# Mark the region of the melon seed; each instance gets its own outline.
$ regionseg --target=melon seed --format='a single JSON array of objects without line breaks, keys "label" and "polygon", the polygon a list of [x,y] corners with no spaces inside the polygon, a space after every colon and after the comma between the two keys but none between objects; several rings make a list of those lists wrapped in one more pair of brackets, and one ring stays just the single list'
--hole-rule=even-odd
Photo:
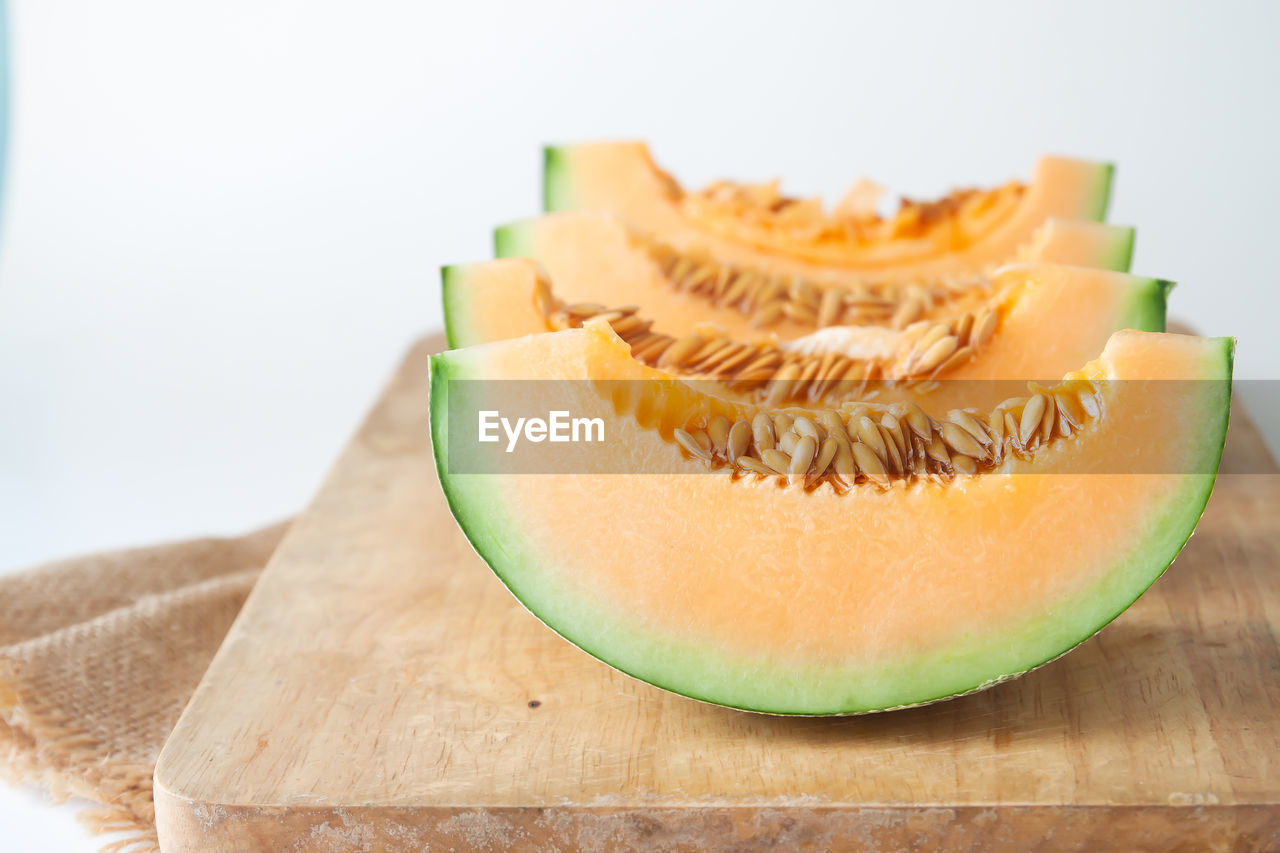
[{"label": "melon seed", "polygon": [[815,439],[807,435],[799,438],[795,444],[788,470],[788,474],[795,475],[804,474],[808,469],[816,454],[817,446]]},{"label": "melon seed", "polygon": [[879,424],[878,429],[880,433],[886,449],[886,455],[887,469],[891,472],[896,474],[905,473],[905,469],[902,456],[897,445],[885,426]]},{"label": "melon seed", "polygon": [[1049,441],[1052,436],[1054,425],[1056,421],[1056,407],[1053,402],[1052,395],[1036,395],[1045,401],[1045,411],[1042,417],[1041,422],[1040,437],[1043,442]]},{"label": "melon seed", "polygon": [[842,288],[834,286],[824,291],[817,316],[817,326],[824,327],[834,325],[837,320],[844,301],[844,293]]},{"label": "melon seed", "polygon": [[781,435],[778,441],[778,449],[789,455],[793,454],[800,438],[795,432],[787,431]]},{"label": "melon seed", "polygon": [[728,419],[721,415],[716,415],[708,424],[707,433],[714,449],[723,454],[727,451],[730,426]]},{"label": "melon seed", "polygon": [[752,429],[745,420],[739,420],[734,423],[729,432],[727,442],[728,459],[735,461],[742,457],[749,445],[752,437]]},{"label": "melon seed", "polygon": [[659,366],[667,365],[674,366],[680,366],[703,345],[704,341],[700,335],[694,333],[681,338],[666,351],[659,362]]},{"label": "melon seed", "polygon": [[896,328],[902,328],[918,319],[924,313],[925,307],[923,301],[917,297],[904,300],[892,317],[891,325]]},{"label": "melon seed", "polygon": [[776,435],[773,420],[763,412],[757,412],[752,421],[752,435],[756,446],[762,450],[773,449],[776,443]]},{"label": "melon seed", "polygon": [[783,311],[782,303],[772,302],[759,311],[753,320],[753,326],[760,328],[766,328],[775,323],[781,318]]},{"label": "melon seed", "polygon": [[1017,446],[1022,447],[1019,424],[1011,412],[1007,410],[1003,412],[1004,431]]},{"label": "melon seed", "polygon": [[1024,408],[1019,423],[1018,433],[1021,443],[1025,446],[1030,444],[1032,437],[1036,434],[1045,411],[1045,398],[1037,393],[1028,402]]},{"label": "melon seed", "polygon": [[673,434],[676,441],[687,451],[693,456],[702,459],[706,461],[710,461],[710,455],[694,437],[691,433],[682,429],[676,429]]},{"label": "melon seed", "polygon": [[825,410],[818,418],[829,434],[843,433],[847,435],[844,422],[834,410]]},{"label": "melon seed", "polygon": [[908,449],[908,445],[905,428],[896,416],[891,412],[886,412],[881,419],[881,425],[886,431],[896,445],[900,454],[905,457]]},{"label": "melon seed", "polygon": [[1101,412],[1101,404],[1100,399],[1093,390],[1087,390],[1079,393],[1077,396],[1082,408],[1090,418],[1098,417]]},{"label": "melon seed", "polygon": [[982,445],[965,429],[951,421],[947,421],[942,424],[942,435],[945,442],[958,453],[973,457],[985,457],[986,453]]},{"label": "melon seed", "polygon": [[953,409],[947,413],[947,419],[962,428],[983,445],[990,445],[992,440],[983,425],[976,416],[963,410]]},{"label": "melon seed", "polygon": [[989,311],[984,313],[980,319],[975,321],[971,339],[974,346],[980,346],[988,342],[993,335],[996,327],[997,316],[995,312]]},{"label": "melon seed", "polygon": [[[858,439],[866,445],[882,460],[887,457],[887,449],[877,426],[869,417],[863,415],[858,418],[856,427]],[[859,457],[858,462],[861,468],[861,461]]]},{"label": "melon seed", "polygon": [[887,473],[882,460],[866,444],[859,442],[852,446],[853,455],[859,469],[871,478],[881,479],[885,477]]},{"label": "melon seed", "polygon": [[791,425],[791,429],[798,435],[811,437],[816,441],[820,441],[822,437],[817,427],[812,420],[804,416],[797,416]]},{"label": "melon seed", "polygon": [[974,355],[974,351],[972,347],[966,345],[961,347],[956,350],[944,361],[931,371],[931,375],[937,375],[947,373],[956,369],[971,359]]},{"label": "melon seed", "polygon": [[932,434],[932,428],[928,417],[919,406],[913,403],[908,403],[906,410],[906,419],[908,424],[913,432],[922,437],[926,437]]},{"label": "melon seed", "polygon": [[777,449],[763,450],[761,456],[761,461],[770,468],[777,474],[787,474],[790,464],[790,457],[785,453]]},{"label": "melon seed", "polygon": [[1082,425],[1087,417],[1086,413],[1079,400],[1075,395],[1069,392],[1055,394],[1055,403],[1065,419],[1074,427],[1078,427]]},{"label": "melon seed", "polygon": [[817,325],[817,315],[806,303],[795,301],[787,301],[782,304],[782,311],[788,318],[797,323],[803,325]]},{"label": "melon seed", "polygon": [[958,340],[954,336],[948,335],[941,338],[921,354],[915,365],[915,370],[921,373],[929,373],[944,363],[958,348]]},{"label": "melon seed", "polygon": [[837,476],[850,485],[854,482],[856,475],[855,462],[852,451],[852,445],[841,444],[838,448],[833,462],[833,466]]},{"label": "melon seed", "polygon": [[817,457],[813,465],[813,473],[815,477],[819,477],[823,475],[831,464],[836,456],[841,446],[836,438],[828,437],[822,444],[817,454]]}]

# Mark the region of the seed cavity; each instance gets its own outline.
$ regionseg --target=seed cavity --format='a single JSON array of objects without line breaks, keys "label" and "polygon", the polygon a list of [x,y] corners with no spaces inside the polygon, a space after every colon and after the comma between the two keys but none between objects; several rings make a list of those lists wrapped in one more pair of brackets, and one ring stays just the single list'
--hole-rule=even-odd
[{"label": "seed cavity", "polygon": [[[869,182],[859,182],[835,208],[827,208],[820,199],[802,199],[783,196],[777,182],[755,184],[721,181],[690,193],[669,180],[668,193],[685,215],[717,233],[823,263],[836,264],[867,248],[905,239],[928,250],[951,247],[997,225],[1015,209],[1027,188],[1018,181],[987,189],[961,189],[935,200],[921,201],[902,198],[897,212],[887,216],[880,214],[880,189]],[[678,253],[658,244],[654,249],[668,254],[667,264],[681,273],[676,277],[701,284],[723,298],[732,293],[734,279],[718,270],[702,273],[697,270],[706,257],[706,250]],[[806,287],[793,285],[787,289],[800,291],[801,298],[818,306]],[[854,281],[847,286],[874,294],[874,290]]]},{"label": "seed cavity", "polygon": [[[539,279],[533,299],[551,329],[575,328],[594,320],[604,320],[631,348],[631,355],[642,363],[691,379],[714,380],[766,407],[774,408],[790,403],[816,403],[837,401],[859,396],[871,381],[919,383],[923,392],[929,381],[957,369],[978,355],[983,344],[978,335],[995,328],[997,311],[985,311],[981,318],[967,312],[947,321],[910,323],[901,333],[897,351],[875,359],[855,359],[833,351],[809,353],[788,349],[776,340],[734,341],[712,327],[677,338],[652,330],[652,322],[639,317],[634,306],[610,309],[594,303],[558,304],[545,279]],[[827,300],[826,296],[792,284],[791,289],[800,299]]]},{"label": "seed cavity", "polygon": [[744,476],[772,477],[790,483],[802,481],[808,490],[827,482],[839,492],[864,483],[886,487],[897,481],[921,479],[945,481],[958,476],[977,476],[996,469],[1008,457],[1028,458],[1048,443],[1072,439],[1102,415],[1102,400],[1096,384],[1071,379],[1049,389],[1030,383],[1030,396],[1005,400],[988,413],[956,409],[937,421],[914,403],[877,404],[854,401],[818,412],[755,411],[750,420],[716,415],[673,431],[673,439],[687,455],[714,469],[723,469]]},{"label": "seed cavity", "polygon": [[[954,306],[990,286],[990,269],[968,276],[918,277],[909,280],[852,278],[814,278],[766,271],[717,261],[704,249],[681,251],[665,244],[633,235],[632,240],[647,253],[660,276],[675,290],[704,298],[713,305],[734,310],[750,318],[754,327],[766,329],[785,319],[804,327],[821,328],[838,325],[880,325],[901,329]],[[971,316],[965,323],[972,329],[978,318]]]}]

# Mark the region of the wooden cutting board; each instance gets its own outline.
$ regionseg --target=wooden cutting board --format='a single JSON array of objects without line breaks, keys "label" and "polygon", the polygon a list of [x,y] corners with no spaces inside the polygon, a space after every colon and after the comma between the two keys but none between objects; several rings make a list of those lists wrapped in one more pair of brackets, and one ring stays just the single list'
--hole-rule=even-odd
[{"label": "wooden cutting board", "polygon": [[160,757],[155,780],[156,817],[164,851],[758,850],[921,849],[975,850],[1278,850],[1280,842],[1280,474],[1253,426],[1237,409],[1220,482],[1197,534],[1167,575],[1117,622],[1064,659],[986,692],[923,708],[840,720],[775,718],[717,708],[670,695],[621,675],[567,644],[522,609],[472,551],[455,526],[439,490],[427,437],[426,357],[439,339],[416,346],[306,512],[299,518],[264,573]]}]

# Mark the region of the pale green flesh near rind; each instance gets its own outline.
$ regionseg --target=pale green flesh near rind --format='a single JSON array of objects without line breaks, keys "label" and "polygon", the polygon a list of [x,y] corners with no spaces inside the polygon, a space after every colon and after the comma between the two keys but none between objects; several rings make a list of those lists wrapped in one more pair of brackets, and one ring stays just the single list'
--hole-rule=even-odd
[{"label": "pale green flesh near rind", "polygon": [[[967,635],[946,649],[865,669],[798,665],[781,650],[776,657],[732,658],[708,646],[646,631],[627,613],[600,606],[564,584],[545,554],[534,553],[522,533],[523,518],[503,500],[500,477],[448,473],[447,380],[487,378],[474,362],[479,349],[433,356],[431,367],[432,438],[442,486],[453,513],[470,542],[508,588],[535,615],[562,636],[617,669],[672,692],[721,705],[770,713],[811,715],[852,714],[925,703],[971,691],[1021,673],[1056,658],[1093,635],[1122,612],[1164,572],[1190,536],[1207,503],[1216,476],[1208,474],[1182,474],[1180,486],[1159,505],[1150,508],[1146,529],[1138,532],[1094,585],[1072,598],[1028,615],[1020,624],[993,625],[987,634]],[[1205,382],[1205,398],[1194,407],[1204,432],[1215,440],[1204,442],[1198,471],[1216,471],[1225,437],[1230,399],[1229,382]],[[1206,376],[1231,376],[1232,345],[1226,341],[1207,357]]]},{"label": "pale green flesh near rind", "polygon": [[[574,177],[572,163],[573,146],[546,146],[544,150],[544,212],[550,212],[579,209],[573,184]],[[1091,210],[1078,218],[1101,222],[1105,221],[1109,208],[1115,169],[1112,163],[1098,163],[1098,186]]]}]

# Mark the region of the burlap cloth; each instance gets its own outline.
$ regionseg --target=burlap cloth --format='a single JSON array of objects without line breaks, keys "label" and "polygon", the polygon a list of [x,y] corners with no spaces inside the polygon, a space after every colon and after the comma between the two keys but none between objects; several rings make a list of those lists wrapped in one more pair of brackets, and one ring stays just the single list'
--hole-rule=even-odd
[{"label": "burlap cloth", "polygon": [[0,578],[0,772],[16,783],[43,785],[57,801],[75,795],[101,804],[80,814],[93,831],[127,833],[104,850],[157,850],[151,777],[160,749],[287,525],[279,524],[236,539],[205,539],[70,559]]}]

